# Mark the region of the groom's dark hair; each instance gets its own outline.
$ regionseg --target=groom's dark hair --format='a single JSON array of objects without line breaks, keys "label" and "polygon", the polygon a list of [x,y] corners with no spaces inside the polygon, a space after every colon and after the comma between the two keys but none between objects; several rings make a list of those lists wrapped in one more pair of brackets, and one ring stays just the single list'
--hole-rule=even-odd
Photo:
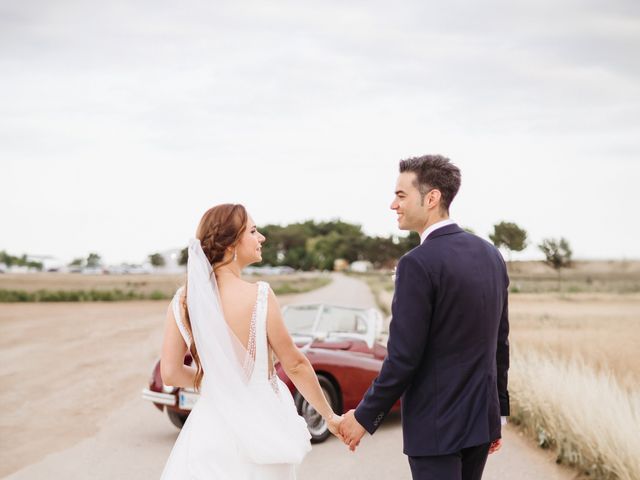
[{"label": "groom's dark hair", "polygon": [[400,173],[409,172],[414,172],[416,176],[415,184],[421,195],[423,204],[425,195],[432,189],[438,189],[441,193],[441,206],[448,213],[450,205],[459,190],[461,182],[461,173],[458,167],[451,163],[449,159],[440,155],[424,155],[426,156],[408,158],[400,161]]}]

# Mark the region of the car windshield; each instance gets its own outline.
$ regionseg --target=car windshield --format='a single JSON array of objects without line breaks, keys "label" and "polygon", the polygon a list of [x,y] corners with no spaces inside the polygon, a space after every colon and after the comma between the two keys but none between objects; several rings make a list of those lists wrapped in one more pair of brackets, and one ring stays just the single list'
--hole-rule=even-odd
[{"label": "car windshield", "polygon": [[325,307],[318,325],[317,330],[321,332],[332,333],[354,333],[363,334],[367,332],[367,324],[362,311],[354,309],[335,307]]},{"label": "car windshield", "polygon": [[284,314],[284,320],[288,329],[291,333],[302,334],[313,334],[314,326],[320,306],[318,305],[314,305],[310,306],[301,306],[289,307]]}]

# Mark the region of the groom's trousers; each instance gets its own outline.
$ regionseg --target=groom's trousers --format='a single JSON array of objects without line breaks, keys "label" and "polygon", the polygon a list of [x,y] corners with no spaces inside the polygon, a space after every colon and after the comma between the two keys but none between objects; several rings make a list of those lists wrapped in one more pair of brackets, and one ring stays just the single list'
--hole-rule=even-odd
[{"label": "groom's trousers", "polygon": [[409,457],[409,461],[412,473],[413,480],[480,480],[487,460],[490,443],[463,449],[459,452],[448,455],[436,456]]}]

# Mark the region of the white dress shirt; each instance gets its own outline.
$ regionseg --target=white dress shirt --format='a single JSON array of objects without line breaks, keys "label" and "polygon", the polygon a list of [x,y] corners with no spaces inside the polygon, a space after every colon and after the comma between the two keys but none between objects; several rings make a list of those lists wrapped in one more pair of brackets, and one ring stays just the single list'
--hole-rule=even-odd
[{"label": "white dress shirt", "polygon": [[434,231],[438,229],[448,225],[455,224],[455,223],[456,222],[451,219],[446,219],[437,222],[428,227],[421,235],[421,243],[423,243],[430,234]]},{"label": "white dress shirt", "polygon": [[[421,235],[421,245],[426,240],[431,233],[438,229],[456,223],[451,219],[446,219],[435,223],[428,227]],[[507,424],[507,417],[501,416],[501,423],[503,426]]]}]

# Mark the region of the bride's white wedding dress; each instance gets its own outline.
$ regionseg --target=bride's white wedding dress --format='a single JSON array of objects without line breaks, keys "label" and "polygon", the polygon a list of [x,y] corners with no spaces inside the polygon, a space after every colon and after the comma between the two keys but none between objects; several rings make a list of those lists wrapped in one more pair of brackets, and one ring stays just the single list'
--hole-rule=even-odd
[{"label": "bride's white wedding dress", "polygon": [[[291,394],[286,386],[269,367],[266,325],[269,285],[258,281],[258,293],[251,321],[249,341],[246,348],[240,343],[224,320],[215,279],[198,241],[192,241],[189,250],[187,299],[193,336],[203,365],[204,375],[199,398],[183,427],[167,462],[161,478],[167,480],[219,479],[230,480],[284,480],[295,479],[295,467],[311,448],[305,421],[298,415]],[[174,315],[187,345],[191,342],[180,315],[179,291],[173,299]]]}]

